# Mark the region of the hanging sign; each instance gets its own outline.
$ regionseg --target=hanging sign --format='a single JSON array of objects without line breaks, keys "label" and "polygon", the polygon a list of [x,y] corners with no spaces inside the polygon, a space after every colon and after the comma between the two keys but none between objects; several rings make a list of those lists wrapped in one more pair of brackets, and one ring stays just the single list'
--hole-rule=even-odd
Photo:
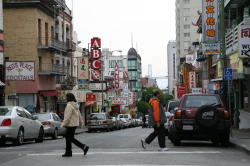
[{"label": "hanging sign", "polygon": [[196,88],[196,76],[195,72],[189,72],[189,88]]},{"label": "hanging sign", "polygon": [[239,27],[239,51],[240,57],[246,57],[250,58],[250,25],[243,25]]}]

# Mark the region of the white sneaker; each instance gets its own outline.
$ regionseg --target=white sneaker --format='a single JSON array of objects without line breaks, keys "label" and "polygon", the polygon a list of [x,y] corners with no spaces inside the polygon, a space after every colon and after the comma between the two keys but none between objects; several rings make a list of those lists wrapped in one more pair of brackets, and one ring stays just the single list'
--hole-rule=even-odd
[{"label": "white sneaker", "polygon": [[166,148],[160,148],[159,151],[164,152],[164,151],[168,151],[169,149],[165,147]]},{"label": "white sneaker", "polygon": [[147,144],[144,139],[141,139],[141,145],[143,149],[146,149],[146,144]]}]

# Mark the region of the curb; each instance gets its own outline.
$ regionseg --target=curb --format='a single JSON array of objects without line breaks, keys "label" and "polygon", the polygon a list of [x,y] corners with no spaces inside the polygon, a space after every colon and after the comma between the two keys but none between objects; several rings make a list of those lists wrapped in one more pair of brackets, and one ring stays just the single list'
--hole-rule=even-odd
[{"label": "curb", "polygon": [[232,140],[231,138],[230,143],[232,146],[233,147],[241,151],[246,153],[246,154],[250,155],[250,149],[248,148],[247,147],[247,146],[242,144],[238,142],[236,141],[238,140]]}]

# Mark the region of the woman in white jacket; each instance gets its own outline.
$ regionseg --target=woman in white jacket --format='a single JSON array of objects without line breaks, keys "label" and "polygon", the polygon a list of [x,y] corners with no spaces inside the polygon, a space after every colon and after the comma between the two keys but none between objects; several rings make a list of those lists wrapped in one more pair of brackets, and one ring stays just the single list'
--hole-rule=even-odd
[{"label": "woman in white jacket", "polygon": [[79,107],[76,100],[74,95],[72,93],[68,93],[67,95],[66,93],[67,105],[64,112],[64,119],[62,124],[61,127],[65,127],[66,129],[66,133],[65,137],[66,141],[66,150],[65,154],[62,155],[62,157],[71,157],[72,155],[72,143],[73,143],[77,146],[83,150],[85,156],[87,154],[89,147],[84,144],[83,144],[76,139],[74,137],[76,128],[80,126],[81,128],[83,122],[79,109]]}]

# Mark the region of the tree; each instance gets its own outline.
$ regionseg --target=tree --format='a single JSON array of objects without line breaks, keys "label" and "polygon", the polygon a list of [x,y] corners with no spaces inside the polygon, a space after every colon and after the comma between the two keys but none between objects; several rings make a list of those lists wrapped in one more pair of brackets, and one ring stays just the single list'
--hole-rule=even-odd
[{"label": "tree", "polygon": [[138,103],[137,101],[137,110],[143,114],[146,115],[144,114],[148,114],[148,110],[150,106],[149,105],[147,102],[143,101],[139,101]]}]

